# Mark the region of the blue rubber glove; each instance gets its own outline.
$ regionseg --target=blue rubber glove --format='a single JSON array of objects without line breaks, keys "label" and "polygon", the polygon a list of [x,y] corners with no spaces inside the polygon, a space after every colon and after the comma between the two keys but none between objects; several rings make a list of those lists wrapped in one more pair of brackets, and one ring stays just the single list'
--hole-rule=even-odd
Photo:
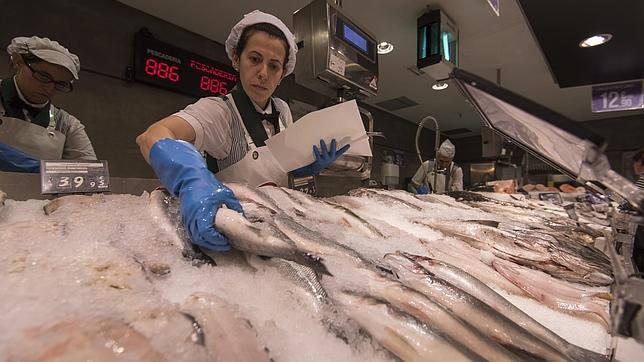
[{"label": "blue rubber glove", "polygon": [[336,139],[332,139],[328,150],[325,141],[321,139],[320,142],[320,149],[318,149],[317,145],[313,145],[313,150],[315,158],[314,162],[308,165],[293,171],[293,175],[297,177],[308,176],[315,174],[317,174],[328,167],[332,163],[349,149],[350,145],[348,144],[337,151]]},{"label": "blue rubber glove", "polygon": [[418,194],[428,194],[429,192],[428,186],[424,184],[416,188],[417,195]]},{"label": "blue rubber glove", "polygon": [[182,220],[193,243],[210,250],[219,251],[226,251],[230,249],[230,245],[226,237],[217,231],[213,224],[217,211],[222,205],[226,205],[229,209],[243,213],[242,207],[231,190],[218,181],[208,169],[205,161],[201,154],[188,142],[165,138],[154,143],[150,151],[149,160],[152,167],[163,184],[173,195],[178,196],[180,200]]},{"label": "blue rubber glove", "polygon": [[34,158],[18,149],[3,143],[0,143],[0,171],[11,172],[40,173],[40,160]]}]

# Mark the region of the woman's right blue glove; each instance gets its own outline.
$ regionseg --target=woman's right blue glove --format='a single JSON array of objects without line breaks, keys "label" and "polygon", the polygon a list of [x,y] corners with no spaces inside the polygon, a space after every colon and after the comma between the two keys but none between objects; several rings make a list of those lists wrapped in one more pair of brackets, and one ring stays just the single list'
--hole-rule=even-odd
[{"label": "woman's right blue glove", "polygon": [[180,198],[182,220],[193,243],[210,250],[219,251],[226,251],[230,249],[230,245],[226,237],[217,231],[213,225],[217,210],[223,205],[238,212],[243,213],[241,205],[231,190],[218,181],[208,169],[205,161],[201,154],[188,142],[168,138],[164,138],[155,142],[150,150],[149,159],[151,165],[164,186],[174,195]]},{"label": "woman's right blue glove", "polygon": [[429,190],[427,186],[428,185],[423,184],[419,186],[416,189],[417,194],[428,194]]},{"label": "woman's right blue glove", "polygon": [[34,158],[18,149],[4,143],[0,143],[0,171],[13,172],[17,172],[36,173],[40,172],[40,160]]}]

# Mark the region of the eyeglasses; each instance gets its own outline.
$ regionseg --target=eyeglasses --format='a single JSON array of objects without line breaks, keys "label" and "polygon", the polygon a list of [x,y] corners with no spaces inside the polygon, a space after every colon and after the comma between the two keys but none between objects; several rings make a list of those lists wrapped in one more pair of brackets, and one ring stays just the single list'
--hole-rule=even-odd
[{"label": "eyeglasses", "polygon": [[44,72],[33,69],[31,65],[27,61],[25,63],[32,73],[32,76],[37,80],[43,83],[54,83],[55,89],[62,92],[67,93],[71,92],[73,90],[73,86],[71,82],[60,81],[56,81],[48,74]]}]

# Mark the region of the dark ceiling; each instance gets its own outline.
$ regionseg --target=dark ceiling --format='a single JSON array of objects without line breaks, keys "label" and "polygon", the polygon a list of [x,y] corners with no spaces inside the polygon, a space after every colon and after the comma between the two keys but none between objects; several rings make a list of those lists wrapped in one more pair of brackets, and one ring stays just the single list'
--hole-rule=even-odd
[{"label": "dark ceiling", "polygon": [[[613,1],[593,0],[517,0],[546,59],[555,80],[561,88],[644,78],[644,0],[617,0]],[[609,33],[613,35],[612,40],[600,46],[589,48],[579,48],[578,43],[587,37],[602,33]]]}]

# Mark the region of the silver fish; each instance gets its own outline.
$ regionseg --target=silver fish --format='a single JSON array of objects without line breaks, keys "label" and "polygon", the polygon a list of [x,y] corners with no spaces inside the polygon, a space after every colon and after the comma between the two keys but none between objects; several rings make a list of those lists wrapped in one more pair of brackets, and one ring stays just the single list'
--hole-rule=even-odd
[{"label": "silver fish", "polygon": [[268,210],[273,214],[279,213],[279,208],[274,202],[257,188],[253,188],[247,185],[236,183],[225,183],[226,186],[231,189],[236,197],[242,202],[251,202],[259,205],[264,208]]},{"label": "silver fish", "polygon": [[362,218],[349,209],[343,206],[328,200],[319,201],[308,195],[303,193],[288,189],[282,189],[310,210],[315,210],[315,212],[310,212],[308,217],[314,215],[319,219],[324,222],[336,224],[344,224],[353,229],[369,237],[385,237],[382,233],[367,221]]},{"label": "silver fish", "polygon": [[186,299],[180,308],[195,318],[203,331],[205,345],[212,360],[229,361],[246,361],[250,362],[271,360],[268,354],[269,350],[258,340],[257,333],[249,321],[238,316],[233,306],[221,299],[211,294],[201,293],[194,293]]},{"label": "silver fish", "polygon": [[456,315],[461,317],[478,330],[488,335],[501,344],[519,349],[550,361],[567,361],[568,358],[552,348],[547,344],[534,336],[521,327],[478,299],[434,275],[412,259],[406,257],[399,253],[395,254],[385,254],[384,259],[387,265],[398,279],[405,285],[424,294]]},{"label": "silver fish", "polygon": [[548,276],[537,271],[500,260],[494,260],[493,264],[496,270],[536,299],[553,308],[571,312],[582,313],[593,313],[601,318],[606,328],[610,325],[610,319],[606,307],[598,303],[580,295],[573,295],[571,288],[567,288],[548,279]]},{"label": "silver fish", "polygon": [[89,206],[96,204],[105,202],[103,194],[98,194],[93,196],[79,195],[71,195],[59,197],[47,203],[43,208],[45,214],[49,215],[56,211],[57,209],[66,205]]},{"label": "silver fish", "polygon": [[395,202],[396,204],[400,204],[404,206],[418,211],[422,211],[424,207],[417,205],[417,202],[410,202],[409,200],[405,200],[399,196],[394,196],[389,193],[373,189],[359,188],[361,189],[357,189],[349,191],[349,195],[352,196],[363,197],[361,196],[370,197],[382,200],[386,203]]},{"label": "silver fish", "polygon": [[41,361],[52,360],[85,361],[110,361],[114,360],[127,361],[165,361],[164,356],[152,346],[151,340],[123,322],[112,318],[95,318],[97,319],[79,320],[71,319],[50,323],[25,330],[19,342],[10,344],[2,360],[11,361]]},{"label": "silver fish", "polygon": [[283,235],[275,233],[275,229],[269,228],[261,229],[254,224],[250,223],[244,216],[237,212],[224,208],[220,208],[215,219],[215,227],[227,237],[234,248],[242,251],[265,256],[278,257],[289,260],[311,267],[317,272],[324,274],[330,275],[320,257],[312,253],[301,251],[293,241]]},{"label": "silver fish", "polygon": [[515,306],[503,297],[476,278],[456,267],[447,263],[436,260],[432,258],[410,254],[402,252],[401,255],[416,261],[427,270],[482,301],[506,317],[522,327],[560,352],[568,356],[573,360],[586,361],[606,361],[606,357],[591,351],[586,350],[570,343],[535,320],[530,316]]},{"label": "silver fish", "polygon": [[385,348],[404,361],[471,361],[479,358],[471,352],[460,346],[455,346],[439,334],[433,331],[415,318],[403,313],[385,302],[363,295],[352,292],[340,292],[334,298],[338,304],[343,308],[350,318],[354,320]]},{"label": "silver fish", "polygon": [[170,242],[177,246],[180,250],[183,257],[195,266],[206,264],[214,264],[214,260],[198,248],[193,245],[189,237],[181,220],[179,200],[163,189],[155,190],[150,193],[150,213],[153,219],[156,221],[160,231],[165,233],[170,238]]}]

